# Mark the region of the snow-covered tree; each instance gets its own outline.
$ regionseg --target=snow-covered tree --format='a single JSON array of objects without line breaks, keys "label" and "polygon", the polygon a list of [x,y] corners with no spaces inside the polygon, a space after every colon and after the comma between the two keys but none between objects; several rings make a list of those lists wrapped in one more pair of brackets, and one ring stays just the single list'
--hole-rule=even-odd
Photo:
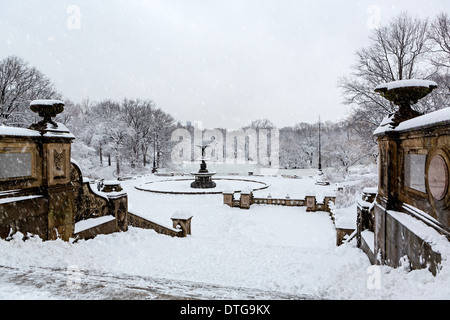
[{"label": "snow-covered tree", "polygon": [[374,88],[380,84],[398,80],[417,78],[425,79],[430,78],[434,71],[427,66],[429,49],[427,31],[428,33],[429,21],[411,17],[408,13],[404,12],[390,21],[388,25],[373,30],[370,36],[370,45],[357,51],[352,74],[348,77],[344,77],[339,80],[339,87],[343,90],[344,102],[354,107],[352,120],[364,123],[369,131],[373,131],[381,122],[384,117],[395,110],[395,106],[375,92]]},{"label": "snow-covered tree", "polygon": [[29,126],[34,115],[29,109],[29,105],[32,100],[39,99],[61,99],[61,94],[57,92],[54,86],[46,76],[34,67],[30,67],[22,58],[15,56],[10,56],[0,60],[0,123],[6,124],[12,126]]}]

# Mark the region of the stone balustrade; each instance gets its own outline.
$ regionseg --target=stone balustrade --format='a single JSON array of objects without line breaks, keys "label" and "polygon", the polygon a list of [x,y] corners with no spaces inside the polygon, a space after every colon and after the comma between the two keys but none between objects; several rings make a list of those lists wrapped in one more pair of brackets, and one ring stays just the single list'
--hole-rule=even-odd
[{"label": "stone balustrade", "polygon": [[308,195],[303,199],[292,199],[288,196],[285,198],[273,198],[269,196],[265,198],[254,197],[253,192],[249,191],[240,192],[240,198],[235,198],[235,193],[230,191],[223,193],[223,203],[231,207],[237,207],[243,209],[250,209],[251,205],[255,204],[274,205],[284,206],[305,207],[307,212],[313,212],[320,211],[331,212],[330,201],[334,204],[336,200],[336,196],[332,195],[326,196],[324,197],[323,202],[318,202],[315,195]]}]

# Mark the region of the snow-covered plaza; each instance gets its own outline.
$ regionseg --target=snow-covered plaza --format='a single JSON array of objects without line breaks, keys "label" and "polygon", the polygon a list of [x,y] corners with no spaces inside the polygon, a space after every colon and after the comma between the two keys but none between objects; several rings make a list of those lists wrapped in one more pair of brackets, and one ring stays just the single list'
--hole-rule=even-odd
[{"label": "snow-covered plaza", "polygon": [[[160,292],[177,296],[222,299],[249,299],[253,290],[256,297],[272,299],[448,299],[450,295],[450,265],[447,259],[450,251],[449,241],[442,241],[444,252],[441,272],[435,277],[427,270],[410,271],[407,267],[394,269],[386,266],[371,266],[367,256],[351,241],[337,248],[335,227],[327,212],[306,212],[304,207],[283,207],[254,204],[249,211],[223,205],[222,195],[186,195],[158,194],[138,190],[134,187],[147,182],[165,180],[160,177],[149,175],[120,182],[128,195],[129,211],[170,226],[170,218],[176,211],[188,211],[192,216],[192,234],[186,238],[175,238],[158,234],[154,231],[130,227],[128,232],[100,235],[92,240],[75,242],[46,241],[33,237],[24,242],[19,233],[10,241],[0,241],[0,265],[26,274],[27,281],[17,282],[18,277],[7,277],[6,268],[0,281],[0,299],[56,299],[77,298],[102,299],[106,297],[100,289],[92,289],[87,293],[82,289],[90,285],[92,273],[107,274],[111,280],[102,284],[111,295],[119,284],[126,290],[128,284],[138,283],[143,287],[155,286],[147,279],[157,279],[161,287]],[[298,179],[278,177],[251,177],[268,184],[269,188],[256,192],[280,196],[301,197],[306,192],[314,191],[318,195],[333,190],[336,186],[318,186],[310,175]],[[351,220],[356,214],[356,205],[335,210],[336,217]],[[77,285],[73,287],[73,268],[76,272]],[[57,278],[62,284],[56,290],[54,283]],[[352,183],[359,182],[354,176]]]}]

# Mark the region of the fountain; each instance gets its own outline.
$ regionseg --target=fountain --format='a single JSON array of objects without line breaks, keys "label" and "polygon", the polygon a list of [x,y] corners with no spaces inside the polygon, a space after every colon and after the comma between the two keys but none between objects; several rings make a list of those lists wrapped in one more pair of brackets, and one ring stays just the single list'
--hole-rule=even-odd
[{"label": "fountain", "polygon": [[210,146],[208,145],[202,144],[204,145],[199,146],[202,150],[202,156],[201,160],[200,169],[198,172],[191,172],[190,174],[194,176],[195,177],[195,181],[191,184],[191,188],[200,189],[211,189],[216,187],[216,183],[212,181],[212,176],[216,174],[216,172],[209,172],[207,169],[206,160],[208,160],[205,156],[205,150]]}]

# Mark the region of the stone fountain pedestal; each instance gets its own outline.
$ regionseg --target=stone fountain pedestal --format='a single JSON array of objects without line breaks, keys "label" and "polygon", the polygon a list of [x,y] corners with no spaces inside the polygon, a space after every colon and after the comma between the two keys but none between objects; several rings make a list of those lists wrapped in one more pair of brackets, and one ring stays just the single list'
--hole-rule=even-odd
[{"label": "stone fountain pedestal", "polygon": [[203,161],[202,162],[200,166],[200,171],[196,172],[189,173],[195,177],[195,181],[191,184],[191,188],[200,189],[211,189],[216,187],[216,182],[212,181],[212,177],[217,173],[215,172],[209,172],[207,169],[206,162],[204,162],[208,159],[203,158],[199,160]]}]

